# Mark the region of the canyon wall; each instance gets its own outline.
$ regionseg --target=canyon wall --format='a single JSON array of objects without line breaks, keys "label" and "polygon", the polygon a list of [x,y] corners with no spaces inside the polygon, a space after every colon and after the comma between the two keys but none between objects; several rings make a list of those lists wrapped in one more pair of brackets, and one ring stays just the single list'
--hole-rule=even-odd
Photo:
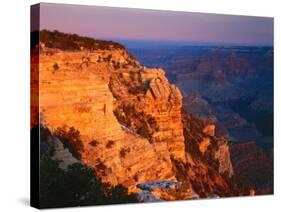
[{"label": "canyon wall", "polygon": [[[190,190],[189,195],[194,189],[202,198],[215,194],[222,196],[232,195],[228,182],[233,173],[227,141],[222,137],[215,136],[215,126],[207,124],[182,111],[182,96],[180,90],[174,85],[169,83],[164,70],[156,68],[146,68],[141,64],[123,48],[115,46],[111,43],[103,43],[107,48],[97,49],[63,50],[58,48],[51,48],[40,42],[39,73],[39,84],[40,104],[39,111],[41,124],[55,134],[58,129],[76,129],[79,133],[79,138],[84,146],[81,152],[81,162],[93,168],[102,181],[114,185],[121,184],[129,188],[129,191],[139,191],[137,184],[156,181],[181,181]],[[65,152],[60,147],[61,152]]]},{"label": "canyon wall", "polygon": [[[170,152],[168,149],[167,143],[155,145],[150,139],[141,133],[136,132],[130,127],[119,122],[114,113],[116,109],[116,99],[109,88],[113,75],[117,77],[119,73],[134,73],[134,69],[139,70],[139,66],[134,67],[127,64],[128,57],[126,51],[117,50],[90,52],[86,51],[70,52],[45,48],[40,55],[40,111],[42,123],[46,126],[54,133],[59,127],[64,127],[68,128],[73,127],[80,132],[81,138],[84,145],[84,152],[82,152],[82,161],[95,169],[104,182],[108,182],[112,184],[123,184],[128,186],[135,185],[136,182],[144,182],[154,180],[175,180],[170,159],[170,154],[176,154],[177,148],[170,145]],[[122,62],[130,68],[121,68],[117,72],[110,61],[117,61],[122,65]],[[163,115],[158,117],[157,123],[162,127],[164,122],[169,123],[168,116]],[[175,117],[179,122],[181,131],[180,107],[176,106],[180,117]],[[165,137],[164,132],[162,135],[158,133],[158,135],[154,135],[154,140]],[[157,109],[156,105],[152,108],[147,101],[146,106],[152,113],[153,109]],[[112,55],[111,60],[97,61],[101,58],[108,58],[108,55]],[[129,96],[124,95],[123,98],[130,102]],[[183,137],[181,132],[180,138],[183,147]],[[83,62],[84,58],[87,58],[87,63]],[[161,102],[168,101],[168,97]],[[182,155],[184,155],[184,149],[182,149]],[[168,87],[168,83],[166,77],[165,79]]]}]

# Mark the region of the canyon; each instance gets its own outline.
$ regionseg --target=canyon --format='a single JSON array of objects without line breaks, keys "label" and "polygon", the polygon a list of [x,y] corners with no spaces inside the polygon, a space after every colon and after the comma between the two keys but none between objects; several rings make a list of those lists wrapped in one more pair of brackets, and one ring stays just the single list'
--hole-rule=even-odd
[{"label": "canyon", "polygon": [[[255,188],[257,194],[273,193],[273,180],[272,176],[273,168],[272,164],[273,158],[273,101],[273,81],[274,70],[273,66],[274,48],[270,46],[228,46],[216,45],[210,46],[202,44],[198,46],[188,45],[177,45],[170,43],[170,45],[150,45],[149,47],[144,45],[133,45],[129,42],[124,42],[137,59],[149,67],[160,67],[164,68],[169,79],[172,82],[181,90],[183,98],[183,110],[188,113],[205,121],[216,126],[215,131],[216,135],[225,137],[231,146],[230,151],[231,159],[233,166],[234,176],[239,182],[243,182],[244,186]],[[209,143],[207,139],[201,149]],[[262,170],[272,170],[263,172]]]},{"label": "canyon", "polygon": [[[124,185],[130,193],[144,194],[150,198],[140,197],[141,201],[205,198],[216,196],[221,197],[241,195],[239,188],[234,188],[232,180],[235,173],[231,159],[229,143],[226,137],[218,134],[216,125],[183,110],[183,96],[181,90],[167,79],[164,68],[147,68],[131,55],[124,46],[110,42],[96,40],[87,38],[87,42],[91,43],[91,47],[83,46],[83,39],[74,35],[66,35],[81,42],[73,42],[73,49],[64,48],[60,45],[51,46],[47,39],[50,33],[46,31],[38,46],[39,56],[35,54],[31,57],[34,61],[39,60],[39,65],[31,62],[31,75],[39,74],[38,79],[32,76],[31,87],[40,91],[33,93],[32,113],[40,116],[31,116],[31,127],[39,124],[50,130],[55,148],[55,154],[54,159],[59,159],[62,164],[60,168],[67,169],[68,164],[78,162],[93,169],[101,181],[113,185]],[[79,157],[70,157],[70,152],[63,149],[58,134],[61,129],[65,131],[75,129],[78,133],[82,147],[78,150]],[[38,109],[34,106],[39,97],[40,104]],[[169,188],[165,186],[168,182]]]}]

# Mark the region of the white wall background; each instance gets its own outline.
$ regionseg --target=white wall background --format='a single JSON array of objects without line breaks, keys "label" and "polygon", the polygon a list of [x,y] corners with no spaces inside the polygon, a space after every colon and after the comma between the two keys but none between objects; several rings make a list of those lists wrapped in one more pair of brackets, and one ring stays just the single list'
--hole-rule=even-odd
[{"label": "white wall background", "polygon": [[[0,110],[0,211],[28,211],[35,210],[29,207],[29,98],[30,100],[29,90],[29,5],[39,2],[34,0],[27,1],[21,0],[9,0],[5,1],[1,1],[0,26]],[[281,47],[281,31],[280,20],[281,22],[280,4],[278,0],[234,0],[230,1],[222,0],[130,0],[60,0],[55,1],[51,0],[46,2],[81,4],[125,7],[158,9],[182,11],[204,12],[264,16],[275,16],[275,22],[275,122],[275,195],[273,196],[234,198],[215,200],[206,200],[184,201],[165,203],[89,207],[79,208],[82,211],[109,211],[113,210],[132,211],[188,211],[235,211],[239,210],[254,211],[276,211],[281,202],[280,175],[280,157],[281,153],[280,144],[281,121],[280,112],[281,106],[280,97],[281,85],[280,87],[281,76],[280,63],[281,57],[280,53]],[[61,210],[73,211],[78,208],[60,209]]]}]

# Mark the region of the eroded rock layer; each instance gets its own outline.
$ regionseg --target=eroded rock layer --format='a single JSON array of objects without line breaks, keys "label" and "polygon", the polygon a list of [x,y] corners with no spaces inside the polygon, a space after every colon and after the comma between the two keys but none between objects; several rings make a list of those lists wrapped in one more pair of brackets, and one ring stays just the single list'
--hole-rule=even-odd
[{"label": "eroded rock layer", "polygon": [[[141,183],[161,181],[180,182],[180,191],[173,190],[173,194],[162,193],[157,196],[165,196],[165,199],[191,199],[195,191],[202,197],[207,197],[215,194],[222,196],[232,195],[227,179],[231,179],[233,172],[226,138],[215,136],[215,125],[209,125],[182,111],[182,96],[180,90],[174,85],[169,83],[164,70],[144,67],[121,46],[116,44],[102,42],[102,48],[74,50],[51,48],[40,42],[39,72],[39,79],[32,81],[32,88],[38,88],[34,84],[39,81],[40,106],[39,111],[41,124],[55,134],[58,129],[76,129],[72,132],[79,132],[79,140],[83,145],[83,149],[79,149],[82,163],[92,167],[103,182],[113,185],[121,184],[128,187],[130,191],[139,191],[137,185]],[[63,158],[69,158],[69,153],[63,150]],[[32,62],[32,70],[39,70]],[[55,157],[61,158],[60,154]]]},{"label": "eroded rock layer", "polygon": [[185,160],[185,151],[182,120],[181,117],[182,101],[182,97],[179,89],[175,86],[170,84],[165,76],[165,72],[161,69],[142,69],[140,70],[125,72],[124,71],[116,72],[112,75],[110,82],[110,88],[115,98],[116,98],[114,112],[117,118],[121,124],[130,129],[137,134],[148,139],[150,143],[154,146],[157,152],[161,156],[164,161],[170,161],[170,157],[177,159],[184,162]]},{"label": "eroded rock layer", "polygon": [[[103,181],[115,184],[133,185],[137,182],[144,182],[148,180],[170,179],[175,179],[172,171],[172,167],[170,159],[170,152],[176,151],[165,143],[156,145],[153,143],[156,139],[163,140],[165,137],[163,123],[165,122],[169,123],[168,116],[163,115],[158,117],[158,121],[163,130],[163,134],[154,135],[153,142],[147,137],[142,134],[130,130],[131,126],[122,125],[116,117],[114,113],[116,109],[116,99],[109,88],[112,77],[121,73],[134,73],[134,70],[139,70],[140,66],[134,65],[137,67],[130,66],[116,71],[111,62],[107,61],[98,62],[98,58],[106,58],[111,55],[111,61],[117,60],[121,65],[123,60],[126,65],[128,58],[126,51],[118,50],[107,50],[91,53],[86,51],[70,52],[57,50],[53,51],[51,55],[46,53],[51,50],[45,50],[40,53],[40,111],[42,118],[42,122],[52,131],[64,126],[73,127],[79,131],[84,145],[84,151],[82,154],[82,160],[87,164],[95,168],[98,174],[102,177]],[[136,97],[125,95],[123,97],[129,105]],[[148,110],[152,113],[158,106],[151,107],[147,101]],[[85,64],[82,58],[88,58],[89,62]],[[168,101],[168,95],[162,102]],[[183,146],[183,138],[181,132],[181,142]],[[165,111],[168,115],[168,104]],[[180,121],[180,116],[175,118]],[[179,113],[180,115],[180,106],[178,108]],[[156,117],[151,116],[151,120]]]},{"label": "eroded rock layer", "polygon": [[211,125],[206,122],[194,117],[190,114],[183,114],[184,131],[186,150],[186,156],[187,160],[186,164],[176,162],[177,173],[183,181],[187,179],[190,181],[195,191],[202,197],[207,197],[215,194],[221,196],[230,196],[235,195],[235,190],[231,187],[230,180],[233,175],[233,169],[227,140],[223,137],[220,137],[215,134],[215,125],[211,124]]}]

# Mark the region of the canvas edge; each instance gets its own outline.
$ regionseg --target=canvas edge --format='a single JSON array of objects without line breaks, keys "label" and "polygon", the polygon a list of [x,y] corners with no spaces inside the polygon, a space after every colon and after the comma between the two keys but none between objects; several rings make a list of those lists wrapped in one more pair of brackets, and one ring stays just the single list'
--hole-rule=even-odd
[{"label": "canvas edge", "polygon": [[[39,116],[37,112],[39,108],[39,98],[37,96],[39,93],[39,84],[34,88],[32,90],[31,84],[33,80],[39,79],[39,67],[37,67],[35,73],[32,73],[30,65],[30,125],[30,182],[30,206],[40,209],[40,198],[39,175],[39,156],[40,158],[39,144],[40,128],[38,127],[32,128],[32,120],[35,116],[38,120]],[[31,33],[34,31],[40,30],[40,4],[30,5],[30,64],[32,61],[31,55],[32,51],[32,47],[35,45],[39,45],[39,33]],[[39,55],[38,56],[36,61],[36,66],[39,66]],[[35,106],[35,110],[31,108]],[[39,120],[35,121],[39,124]],[[34,53],[39,54],[39,51]]]}]

